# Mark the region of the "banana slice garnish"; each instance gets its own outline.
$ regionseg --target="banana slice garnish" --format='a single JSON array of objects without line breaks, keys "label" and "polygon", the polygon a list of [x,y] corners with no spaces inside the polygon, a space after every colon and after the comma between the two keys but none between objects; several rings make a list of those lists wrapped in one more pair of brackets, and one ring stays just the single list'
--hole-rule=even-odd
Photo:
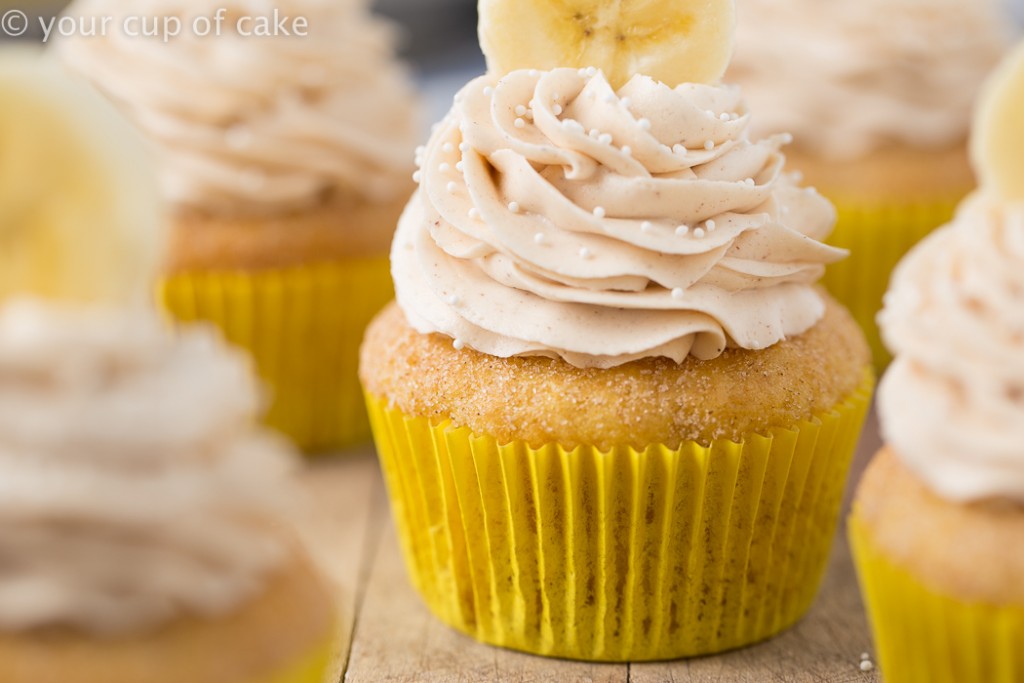
[{"label": "banana slice garnish", "polygon": [[1005,201],[1024,201],[1024,43],[1021,43],[990,76],[979,97],[973,128],[971,148],[973,162],[981,185],[997,192]]}]

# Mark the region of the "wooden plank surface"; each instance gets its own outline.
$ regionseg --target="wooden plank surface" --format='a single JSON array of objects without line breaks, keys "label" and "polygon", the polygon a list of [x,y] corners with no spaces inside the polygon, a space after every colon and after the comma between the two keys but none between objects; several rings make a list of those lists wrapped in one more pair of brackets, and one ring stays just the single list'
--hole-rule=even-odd
[{"label": "wooden plank surface", "polygon": [[[818,600],[807,617],[793,629],[765,643],[722,655],[666,663],[603,665],[545,659],[483,645],[443,625],[428,612],[407,579],[387,507],[384,489],[373,453],[369,450],[314,464],[303,480],[311,501],[305,532],[318,558],[338,589],[343,631],[330,681],[402,683],[408,682],[457,683],[480,681],[508,683],[659,683],[665,681],[676,683],[876,683],[878,672],[860,670],[861,652],[870,652],[870,638],[843,530],[837,537],[830,567]],[[872,416],[855,460],[848,500],[854,483],[878,445],[877,426]]]}]

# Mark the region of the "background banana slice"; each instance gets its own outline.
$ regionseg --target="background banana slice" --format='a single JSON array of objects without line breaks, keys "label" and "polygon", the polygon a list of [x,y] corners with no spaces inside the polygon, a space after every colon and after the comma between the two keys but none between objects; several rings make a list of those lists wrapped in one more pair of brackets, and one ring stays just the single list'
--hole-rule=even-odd
[{"label": "background banana slice", "polygon": [[1004,61],[989,78],[980,95],[975,117],[971,151],[976,173],[982,186],[992,188],[1004,199],[1010,201],[1024,201],[1024,43],[1020,44]]},{"label": "background banana slice", "polygon": [[18,295],[33,295],[81,303],[128,304],[150,299],[162,251],[164,236],[156,180],[141,140],[101,96],[34,50],[7,49],[0,52],[0,302]]},{"label": "background banana slice", "polygon": [[480,0],[480,40],[491,73],[502,76],[514,70],[533,68],[547,70],[560,67],[596,67],[602,69],[615,89],[624,84],[635,74],[647,75],[673,87],[683,82],[714,83],[721,79],[732,54],[735,28],[735,0]]}]

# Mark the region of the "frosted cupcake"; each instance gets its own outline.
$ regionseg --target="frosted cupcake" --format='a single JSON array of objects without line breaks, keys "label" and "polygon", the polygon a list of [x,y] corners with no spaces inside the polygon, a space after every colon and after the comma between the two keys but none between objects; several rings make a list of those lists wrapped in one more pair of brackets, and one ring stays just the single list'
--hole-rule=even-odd
[{"label": "frosted cupcake", "polygon": [[754,128],[760,135],[790,131],[796,140],[787,155],[791,167],[838,205],[839,221],[829,243],[850,249],[851,258],[830,268],[824,281],[832,293],[850,309],[866,331],[879,369],[884,368],[890,357],[881,342],[875,320],[892,269],[901,256],[924,235],[951,219],[956,203],[974,187],[966,150],[971,108],[979,85],[1006,49],[1009,39],[1008,22],[995,0],[740,0],[737,51],[727,78],[741,85],[758,118]]},{"label": "frosted cupcake", "polygon": [[[183,321],[210,320],[221,326],[229,340],[252,351],[261,375],[274,391],[267,421],[310,451],[334,448],[369,438],[356,376],[357,346],[365,323],[391,296],[386,254],[395,222],[411,190],[411,151],[418,134],[415,98],[405,71],[393,58],[393,31],[368,15],[361,4],[320,0],[293,0],[277,5],[282,14],[306,18],[309,35],[268,38],[241,35],[234,30],[240,17],[258,14],[251,3],[180,0],[147,5],[147,16],[184,18],[182,34],[168,41],[128,36],[119,28],[134,9],[114,0],[80,0],[68,11],[73,15],[116,17],[107,36],[60,41],[59,54],[70,68],[87,76],[129,115],[150,139],[160,166],[163,193],[175,212],[172,249],[161,294],[168,308]],[[219,8],[227,8],[221,36],[197,37],[190,27],[195,16],[215,17]]]},{"label": "frosted cupcake", "polygon": [[1024,92],[1024,48],[1018,49],[991,85],[975,127],[975,150],[982,189],[962,204],[954,221],[916,247],[896,271],[880,322],[895,359],[880,390],[879,409],[886,446],[870,467],[858,491],[850,528],[859,572],[886,681],[979,681],[1009,683],[1020,680],[1024,665],[1024,554],[1019,541],[1024,531],[1024,281],[1024,137],[1019,124]]},{"label": "frosted cupcake", "polygon": [[[545,68],[546,60],[527,50],[525,69],[488,75],[465,86],[423,153],[422,182],[400,223],[391,255],[398,300],[372,323],[363,346],[360,370],[409,572],[428,605],[443,621],[485,642],[545,655],[608,661],[660,659],[715,652],[763,639],[796,622],[812,601],[827,559],[845,474],[872,386],[867,345],[852,318],[813,284],[842,252],[823,244],[835,216],[828,202],[783,173],[785,137],[748,138],[749,114],[737,89],[696,83],[669,85],[640,74],[615,87],[598,68]],[[481,31],[493,69],[508,52],[485,37],[504,11],[557,32],[558,10],[496,1],[481,4]],[[732,3],[650,5],[644,13],[691,12],[696,35],[722,25],[729,45]],[[706,54],[684,62],[715,74],[716,62]],[[638,27],[646,16],[625,13],[619,20]],[[666,41],[695,44],[682,28]],[[661,51],[642,54],[653,69]]]},{"label": "frosted cupcake", "polygon": [[331,596],[309,563],[286,522],[287,507],[294,494],[289,473],[297,461],[279,439],[253,425],[260,403],[249,363],[206,330],[171,333],[154,310],[145,306],[162,241],[155,183],[129,127],[93,89],[31,53],[0,52],[0,138],[0,214],[5,246],[0,258],[0,630],[0,670],[5,683],[132,681],[136,683],[312,683],[321,681],[335,632]]}]

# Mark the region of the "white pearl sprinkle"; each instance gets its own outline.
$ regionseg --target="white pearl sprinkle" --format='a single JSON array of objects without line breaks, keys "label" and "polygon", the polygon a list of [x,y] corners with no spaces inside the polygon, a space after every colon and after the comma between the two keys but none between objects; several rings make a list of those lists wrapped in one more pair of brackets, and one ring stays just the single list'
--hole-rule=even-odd
[{"label": "white pearl sprinkle", "polygon": [[588,134],[591,138],[595,138],[595,139],[600,135],[600,131],[596,129],[591,129]]},{"label": "white pearl sprinkle", "polygon": [[783,145],[787,145],[792,144],[794,139],[792,134],[788,133],[780,134],[780,140]]},{"label": "white pearl sprinkle", "polygon": [[704,149],[710,151],[714,149],[715,145],[714,141],[712,140],[707,140],[704,144]]},{"label": "white pearl sprinkle", "polygon": [[705,230],[701,228],[696,228],[693,233],[696,238],[703,238],[705,235]]},{"label": "white pearl sprinkle", "polygon": [[716,116],[716,114],[711,110],[706,110],[706,114],[711,117],[715,118]]},{"label": "white pearl sprinkle", "polygon": [[584,68],[580,68],[578,71],[578,75],[584,79],[587,75],[587,70]]},{"label": "white pearl sprinkle", "polygon": [[453,342],[453,347],[457,350],[461,350],[465,348],[465,343],[461,340],[456,338]]},{"label": "white pearl sprinkle", "polygon": [[629,97],[625,97],[620,100],[622,106],[626,108],[628,108],[632,105],[632,101]]},{"label": "white pearl sprinkle", "polygon": [[675,144],[672,149],[674,153],[681,156],[686,156],[688,149],[682,144]]},{"label": "white pearl sprinkle", "polygon": [[508,210],[512,213],[520,213],[521,208],[518,202],[513,201],[508,204]]},{"label": "white pearl sprinkle", "polygon": [[870,659],[870,654],[867,652],[862,652],[860,656],[861,661],[865,660]]},{"label": "white pearl sprinkle", "polygon": [[494,93],[494,88],[490,86],[486,86],[483,90],[483,94],[488,97],[491,97]]},{"label": "white pearl sprinkle", "polygon": [[456,170],[460,172],[464,171],[465,166],[464,162],[460,161],[456,163]]},{"label": "white pearl sprinkle", "polygon": [[426,151],[426,147],[424,146],[418,146],[415,150],[415,154],[418,156],[422,156]]},{"label": "white pearl sprinkle", "polygon": [[588,248],[584,247],[579,250],[579,257],[585,260],[589,259],[593,256],[591,252]]},{"label": "white pearl sprinkle", "polygon": [[553,104],[552,110],[555,116],[560,116],[563,112],[564,111],[561,105],[557,104]]},{"label": "white pearl sprinkle", "polygon": [[539,76],[539,71],[536,69],[530,69],[528,73],[529,73],[529,76],[535,78]]},{"label": "white pearl sprinkle", "polygon": [[594,216],[600,219],[604,218],[606,215],[606,210],[602,207],[598,206],[593,211]]},{"label": "white pearl sprinkle", "polygon": [[598,141],[602,144],[606,145],[610,145],[613,139],[610,134],[605,133],[599,136]]},{"label": "white pearl sprinkle", "polygon": [[648,221],[644,221],[641,225],[641,232],[648,233],[652,231],[654,227],[652,223]]},{"label": "white pearl sprinkle", "polygon": [[451,154],[454,150],[454,146],[450,143],[444,143],[443,147],[442,145],[442,150],[446,153]]},{"label": "white pearl sprinkle", "polygon": [[525,127],[526,123],[524,119],[522,118],[517,118],[514,123],[515,127],[521,129]]},{"label": "white pearl sprinkle", "polygon": [[471,208],[468,213],[471,219],[478,220],[481,216],[480,211],[475,208]]},{"label": "white pearl sprinkle", "polygon": [[468,143],[464,142],[462,142],[459,146],[459,150],[464,153],[469,151],[470,147]]},{"label": "white pearl sprinkle", "polygon": [[680,300],[685,297],[685,291],[681,288],[676,288],[672,289],[671,295],[673,299]]},{"label": "white pearl sprinkle", "polygon": [[873,663],[869,660],[864,660],[860,662],[859,667],[862,672],[866,672],[873,671],[874,667]]},{"label": "white pearl sprinkle", "polygon": [[598,71],[595,67],[591,66],[586,69],[586,76],[592,78],[596,76],[598,72]]},{"label": "white pearl sprinkle", "polygon": [[528,110],[526,106],[522,105],[517,105],[515,108],[515,114],[520,117],[525,116]]},{"label": "white pearl sprinkle", "polygon": [[528,111],[525,113],[525,117],[527,120],[532,122],[534,119],[534,115],[532,111]]},{"label": "white pearl sprinkle", "polygon": [[705,224],[708,232],[712,232],[716,230],[717,228],[716,222],[713,220],[709,220]]},{"label": "white pearl sprinkle", "polygon": [[544,233],[536,233],[534,236],[534,242],[538,245],[543,245],[546,240]]},{"label": "white pearl sprinkle", "polygon": [[677,236],[685,236],[689,233],[690,227],[685,225],[681,225],[676,228],[675,232]]},{"label": "white pearl sprinkle", "polygon": [[730,114],[726,113],[723,112],[719,117],[721,121],[725,122],[730,120]]},{"label": "white pearl sprinkle", "polygon": [[627,145],[628,146],[623,146],[621,149],[622,153],[627,156],[631,156],[632,155],[632,151],[631,147]]},{"label": "white pearl sprinkle", "polygon": [[614,104],[618,99],[614,93],[607,93],[604,97],[604,101],[609,104]]},{"label": "white pearl sprinkle", "polygon": [[449,306],[454,307],[458,306],[460,303],[460,298],[454,294],[447,297],[446,301]]},{"label": "white pearl sprinkle", "polygon": [[556,93],[553,93],[552,96],[553,101],[558,102],[561,98],[560,94]]},{"label": "white pearl sprinkle", "polygon": [[457,185],[454,181],[447,183],[447,191],[450,193],[454,193],[457,189]]},{"label": "white pearl sprinkle", "polygon": [[755,182],[753,178],[748,178],[744,180],[744,184],[748,186],[755,186]]},{"label": "white pearl sprinkle", "polygon": [[413,178],[414,182],[419,183],[421,182],[422,178],[422,173],[421,171],[417,171],[413,173]]},{"label": "white pearl sprinkle", "polygon": [[646,118],[641,118],[638,122],[639,127],[646,131],[651,129],[651,122]]},{"label": "white pearl sprinkle", "polygon": [[438,170],[442,173],[446,173],[450,171],[451,167],[449,163],[445,162],[443,163],[442,163],[438,166]]}]

